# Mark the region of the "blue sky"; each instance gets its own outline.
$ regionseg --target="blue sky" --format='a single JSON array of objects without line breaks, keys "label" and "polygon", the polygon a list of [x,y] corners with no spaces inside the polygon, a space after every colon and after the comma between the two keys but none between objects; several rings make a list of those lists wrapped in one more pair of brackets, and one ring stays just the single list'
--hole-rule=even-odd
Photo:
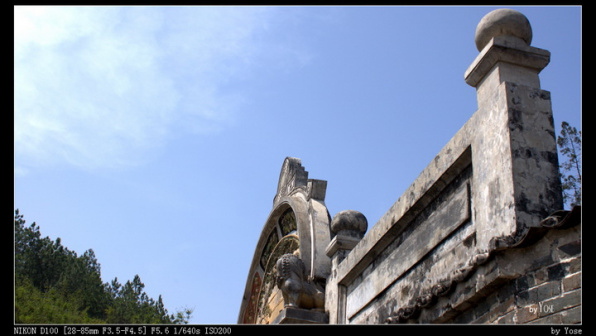
[{"label": "blue sky", "polygon": [[[93,248],[99,261],[104,282],[130,280],[138,273],[152,298],[161,294],[170,313],[186,307],[194,309],[192,323],[235,323],[255,245],[272,206],[280,169],[286,155],[301,158],[310,178],[328,180],[326,203],[331,215],[348,208],[364,212],[371,227],[389,208],[477,108],[475,89],[465,83],[462,75],[477,55],[473,34],[480,18],[497,7],[360,7],[248,7],[105,7],[15,7],[14,76],[14,204],[29,222],[38,222],[43,235],[61,239],[65,246],[80,253]],[[581,130],[581,7],[513,7],[527,16],[533,28],[533,46],[551,51],[551,62],[541,73],[541,87],[551,92],[557,134],[563,120]]]}]

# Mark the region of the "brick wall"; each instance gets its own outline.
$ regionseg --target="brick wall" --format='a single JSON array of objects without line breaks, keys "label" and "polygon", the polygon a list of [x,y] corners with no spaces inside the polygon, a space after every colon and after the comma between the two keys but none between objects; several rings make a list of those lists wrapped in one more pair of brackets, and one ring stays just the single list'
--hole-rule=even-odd
[{"label": "brick wall", "polygon": [[[448,322],[452,323],[505,324],[577,324],[582,322],[582,301],[581,228],[578,226],[570,229],[551,231],[536,244],[526,248],[507,251],[507,260],[534,261],[527,264],[528,272],[516,278],[504,281],[502,285],[489,292],[470,300],[470,308],[454,317]],[[541,255],[540,251],[551,251]],[[551,247],[549,250],[544,249],[545,245]]]}]

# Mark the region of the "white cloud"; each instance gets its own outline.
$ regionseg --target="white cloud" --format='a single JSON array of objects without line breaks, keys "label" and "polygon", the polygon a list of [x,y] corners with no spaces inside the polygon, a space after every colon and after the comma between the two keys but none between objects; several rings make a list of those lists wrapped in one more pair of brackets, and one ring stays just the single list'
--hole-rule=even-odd
[{"label": "white cloud", "polygon": [[157,45],[149,39],[156,25],[132,26],[135,22],[124,22],[121,8],[62,7],[40,8],[16,8],[15,9],[15,163],[28,165],[63,162],[86,168],[113,167],[136,163],[140,155],[160,145],[178,99],[178,93],[173,89],[171,81],[158,67],[160,53]]},{"label": "white cloud", "polygon": [[266,42],[259,42],[257,36],[269,28],[265,24],[273,9],[266,7],[15,7],[15,83],[15,164],[20,172],[37,166],[66,163],[87,169],[114,168],[142,163],[166,144],[170,133],[180,131],[206,133],[217,132],[231,122],[244,98],[241,94],[226,92],[222,88],[227,82],[248,76]]}]

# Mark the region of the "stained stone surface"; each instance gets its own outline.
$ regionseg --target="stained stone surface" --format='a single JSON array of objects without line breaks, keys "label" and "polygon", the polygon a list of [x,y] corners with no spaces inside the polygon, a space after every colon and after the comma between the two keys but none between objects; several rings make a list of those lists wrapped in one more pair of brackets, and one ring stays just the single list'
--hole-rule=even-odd
[{"label": "stained stone surface", "polygon": [[[334,249],[334,239],[327,250],[333,261],[333,269],[327,283],[326,307],[331,323],[398,323],[414,321],[462,282],[476,274],[485,274],[468,293],[489,293],[511,275],[507,267],[485,270],[486,262],[498,254],[521,244],[531,231],[539,227],[542,220],[563,207],[552,112],[549,92],[540,89],[539,72],[550,62],[550,52],[530,46],[532,35],[530,24],[522,13],[509,10],[498,10],[485,16],[478,25],[476,42],[480,53],[465,73],[466,82],[477,89],[478,109],[421,173],[411,185],[365,236],[348,250]],[[434,309],[431,321],[447,321],[458,313],[451,309]],[[465,301],[457,302],[458,309],[465,309],[472,304]],[[454,307],[456,302],[447,301],[445,307]],[[520,264],[519,269],[531,266]]]},{"label": "stained stone surface", "polygon": [[[386,323],[581,323],[581,208],[564,211],[550,92],[541,89],[539,74],[550,62],[550,51],[531,46],[532,30],[527,18],[520,12],[504,9],[488,13],[478,24],[475,40],[480,53],[464,73],[465,82],[475,88],[478,108],[382,217],[370,229],[365,215],[355,210],[340,211],[331,219],[324,202],[328,182],[309,178],[299,159],[288,158],[283,162],[272,211],[265,224],[256,248],[240,310],[239,321],[277,323],[381,324]],[[271,288],[271,257],[284,251],[280,244],[290,236],[295,237],[296,249],[304,263],[308,278],[324,288],[324,309],[297,309],[280,305],[279,295]],[[548,311],[535,312],[545,303],[550,304]]]}]

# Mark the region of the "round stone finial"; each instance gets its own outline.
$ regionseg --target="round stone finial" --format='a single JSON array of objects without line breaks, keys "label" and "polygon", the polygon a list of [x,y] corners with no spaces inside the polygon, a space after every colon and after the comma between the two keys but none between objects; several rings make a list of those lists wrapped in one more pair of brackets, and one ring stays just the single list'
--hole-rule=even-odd
[{"label": "round stone finial", "polygon": [[362,237],[366,231],[368,227],[368,223],[366,217],[361,213],[357,211],[353,210],[345,210],[337,213],[332,220],[330,226],[332,232],[336,234],[342,231],[347,234]]},{"label": "round stone finial", "polygon": [[497,9],[484,16],[480,21],[475,32],[475,42],[478,50],[481,51],[493,37],[502,36],[512,36],[521,39],[528,45],[530,45],[532,38],[532,30],[528,19],[521,13],[512,9]]}]

